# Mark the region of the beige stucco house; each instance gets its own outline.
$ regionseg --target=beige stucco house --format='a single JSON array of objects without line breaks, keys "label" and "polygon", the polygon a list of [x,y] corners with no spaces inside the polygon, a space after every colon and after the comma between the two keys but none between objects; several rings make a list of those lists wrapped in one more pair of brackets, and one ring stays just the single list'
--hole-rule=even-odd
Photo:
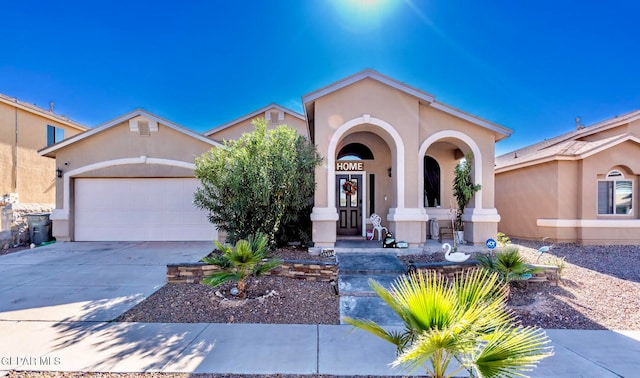
[{"label": "beige stucco house", "polygon": [[[476,194],[465,211],[465,240],[482,244],[488,237],[495,237],[500,218],[494,204],[494,146],[497,141],[511,135],[510,130],[439,102],[431,95],[373,71],[366,70],[303,96],[304,115],[273,104],[200,134],[141,110],[135,111],[40,151],[42,155],[54,158],[63,169],[62,177],[57,180],[56,209],[52,215],[54,236],[61,240],[211,240],[217,237],[214,227],[208,223],[205,215],[191,204],[196,183],[193,173],[195,157],[212,148],[218,148],[223,140],[238,138],[243,132],[252,131],[251,121],[257,117],[265,117],[272,125],[289,124],[316,144],[325,161],[315,172],[317,186],[311,218],[313,225],[313,241],[317,247],[334,247],[336,240],[346,236],[365,238],[372,212],[381,215],[384,225],[411,246],[421,245],[427,239],[427,224],[430,217],[448,223],[450,204],[455,204],[451,189],[454,167],[467,152],[474,153],[473,180],[482,185],[482,190]],[[345,191],[346,182],[354,184]]]},{"label": "beige stucco house", "polygon": [[[511,134],[510,130],[437,101],[434,96],[371,70],[366,70],[304,96],[303,104],[313,142],[325,158],[324,164],[316,169],[315,206],[311,216],[313,224],[313,240],[318,247],[332,247],[342,235],[366,235],[367,221],[372,213],[379,214],[398,240],[403,240],[413,247],[423,244],[427,237],[427,221],[432,217],[447,224],[452,203],[455,208],[451,187],[455,165],[467,152],[474,154],[473,176],[475,182],[483,186],[464,210],[465,240],[478,244],[496,235],[499,216],[494,204],[494,174],[493,170],[495,143]],[[358,191],[352,195],[346,194],[343,185],[348,180],[357,182]]]},{"label": "beige stucco house", "polygon": [[52,110],[46,110],[31,104],[0,94],[0,197],[10,195],[14,199],[22,203],[44,203],[53,204],[55,199],[56,165],[55,160],[44,158],[38,154],[38,150],[88,129],[87,127],[56,114]]},{"label": "beige stucco house", "polygon": [[496,206],[502,217],[499,226],[500,231],[512,237],[527,239],[540,239],[548,237],[557,242],[576,242],[584,244],[640,244],[640,218],[638,214],[638,190],[640,170],[640,109],[587,127],[582,126],[577,118],[575,131],[499,156],[496,160]]}]

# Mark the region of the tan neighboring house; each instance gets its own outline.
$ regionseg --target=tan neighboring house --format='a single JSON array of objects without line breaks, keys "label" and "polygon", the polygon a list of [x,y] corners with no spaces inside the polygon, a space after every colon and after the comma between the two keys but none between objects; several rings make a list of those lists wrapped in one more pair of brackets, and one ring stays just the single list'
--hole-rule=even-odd
[{"label": "tan neighboring house", "polygon": [[[40,151],[42,155],[54,158],[65,167],[57,186],[56,209],[52,215],[54,236],[61,240],[209,240],[219,237],[203,213],[192,206],[193,192],[197,184],[193,174],[194,158],[226,139],[233,139],[253,130],[252,119],[265,117],[273,127],[283,123],[294,127],[316,145],[325,162],[316,169],[316,189],[312,214],[313,240],[317,247],[332,247],[342,237],[365,238],[370,226],[369,218],[373,212],[381,215],[383,222],[397,237],[415,247],[424,243],[428,235],[427,224],[434,217],[447,224],[450,204],[455,203],[451,189],[454,167],[467,152],[474,153],[473,177],[482,187],[465,210],[465,239],[478,244],[495,235],[500,218],[494,204],[494,143],[512,134],[510,130],[439,102],[431,95],[373,71],[366,70],[303,96],[304,115],[273,104],[200,134],[141,110],[133,112]],[[345,192],[346,182],[354,184]]]},{"label": "tan neighboring house", "polygon": [[551,238],[556,242],[575,242],[583,244],[640,244],[640,220],[638,209],[640,162],[640,109],[587,127],[580,125],[578,118],[575,131],[499,156],[496,160],[496,206],[501,215],[500,230],[513,238],[534,239]]},{"label": "tan neighboring house", "polygon": [[0,94],[0,249],[15,244],[20,244],[30,241],[25,215],[36,212],[49,212],[54,208],[56,185],[56,162],[39,155],[38,150],[86,130],[85,126],[54,113],[52,103],[49,111],[31,104]]},{"label": "tan neighboring house", "polygon": [[61,177],[57,179],[56,209],[52,212],[53,236],[59,241],[75,241],[198,240],[213,240],[217,238],[217,232],[204,213],[192,205],[193,197],[198,181],[194,176],[195,158],[220,144],[199,134],[142,110],[137,110],[39,151],[43,156],[52,157],[63,170]]},{"label": "tan neighboring house", "polygon": [[239,118],[216,127],[204,133],[205,136],[221,143],[225,140],[235,140],[240,138],[243,133],[251,132],[255,129],[252,123],[256,118],[265,118],[268,122],[268,128],[271,129],[281,125],[287,125],[297,130],[299,134],[309,138],[309,133],[305,117],[301,114],[276,104],[271,104]]},{"label": "tan neighboring house", "polygon": [[38,150],[72,136],[88,129],[87,127],[49,111],[4,95],[0,95],[0,196],[11,195],[22,203],[55,203],[56,162],[50,159],[44,158],[38,154]]}]

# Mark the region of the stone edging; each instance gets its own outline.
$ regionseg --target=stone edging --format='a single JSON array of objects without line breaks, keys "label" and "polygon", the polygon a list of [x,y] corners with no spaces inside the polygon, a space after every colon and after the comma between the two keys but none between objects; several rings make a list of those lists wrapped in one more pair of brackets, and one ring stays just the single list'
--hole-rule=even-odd
[{"label": "stone edging", "polygon": [[[334,262],[326,262],[302,260],[284,260],[281,266],[264,274],[268,276],[277,276],[325,282],[337,281],[338,271],[338,264]],[[201,262],[189,263],[168,264],[166,277],[169,284],[199,284],[204,277],[217,270],[216,266]],[[450,278],[463,271],[477,267],[478,262],[474,259],[461,263],[441,262],[412,264],[419,270],[434,270]],[[549,282],[554,285],[558,285],[559,279],[557,266],[531,264],[532,266],[542,268],[542,272],[537,273],[526,282]]]},{"label": "stone edging", "polygon": [[[284,260],[281,266],[266,273],[265,276],[278,276],[315,281],[324,281],[322,282],[336,281],[338,273],[338,266],[336,262],[325,262],[301,260]],[[202,279],[211,273],[217,270],[216,266],[200,262],[195,263],[167,264],[167,283],[174,284],[195,284],[200,283]]]},{"label": "stone edging", "polygon": [[[412,264],[418,270],[433,270],[438,272],[449,278],[454,278],[455,275],[466,270],[476,268],[479,262],[475,260],[470,260],[462,263],[441,262],[427,263],[416,263]],[[558,267],[549,265],[529,264],[530,266],[543,269],[542,271],[535,274],[525,282],[549,282],[557,287],[559,280]]]}]

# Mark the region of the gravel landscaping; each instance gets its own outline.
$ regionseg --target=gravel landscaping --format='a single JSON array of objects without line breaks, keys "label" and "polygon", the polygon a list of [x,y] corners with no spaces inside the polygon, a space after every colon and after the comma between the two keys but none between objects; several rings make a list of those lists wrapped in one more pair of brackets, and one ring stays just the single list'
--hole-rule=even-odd
[{"label": "gravel landscaping", "polygon": [[[558,287],[548,283],[534,283],[512,287],[509,307],[518,315],[522,324],[547,328],[584,329],[611,329],[640,330],[640,246],[583,246],[565,244],[554,247],[549,254],[539,256],[536,250],[542,243],[518,241],[521,252],[528,262],[546,263],[554,256],[565,257],[565,264]],[[284,324],[339,324],[339,299],[333,284],[276,277],[263,277],[250,283],[247,300],[235,300],[228,292],[231,285],[214,288],[205,285],[189,284],[166,285],[157,292],[115,321],[159,322],[277,323]],[[275,256],[287,259],[328,259],[310,255],[304,251],[287,249],[276,251]],[[443,254],[401,256],[402,262],[444,261]]]}]

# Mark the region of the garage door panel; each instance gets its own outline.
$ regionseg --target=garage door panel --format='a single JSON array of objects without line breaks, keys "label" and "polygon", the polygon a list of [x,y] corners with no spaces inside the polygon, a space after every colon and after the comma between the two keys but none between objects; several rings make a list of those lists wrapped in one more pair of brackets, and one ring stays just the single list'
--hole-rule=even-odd
[{"label": "garage door panel", "polygon": [[123,240],[121,241],[158,240],[174,241],[183,240],[212,240],[217,238],[217,232],[212,224],[208,222],[206,213],[193,206],[193,194],[198,185],[197,179],[75,179],[75,217],[75,240],[84,241]]}]

